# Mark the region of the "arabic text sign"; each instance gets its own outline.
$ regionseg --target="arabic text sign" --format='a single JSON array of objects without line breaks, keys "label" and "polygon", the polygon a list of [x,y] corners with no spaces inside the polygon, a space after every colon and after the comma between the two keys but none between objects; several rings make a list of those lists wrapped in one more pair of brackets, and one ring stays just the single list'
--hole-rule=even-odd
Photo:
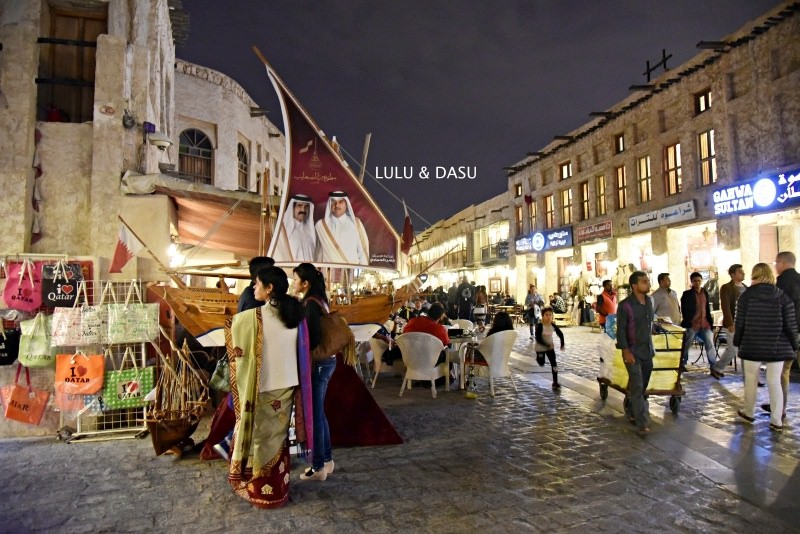
[{"label": "arabic text sign", "polygon": [[592,241],[593,240],[611,238],[613,234],[612,231],[612,221],[608,220],[600,223],[592,224],[576,227],[575,234],[575,240],[576,244]]},{"label": "arabic text sign", "polygon": [[572,227],[562,227],[554,229],[534,232],[517,238],[515,242],[515,249],[517,253],[538,252],[550,249],[569,247],[573,245]]},{"label": "arabic text sign", "polygon": [[696,219],[696,213],[693,200],[679,204],[648,212],[635,216],[629,218],[629,225],[631,232],[643,230],[677,222],[692,220]]},{"label": "arabic text sign", "polygon": [[800,185],[795,183],[800,180],[800,169],[795,169],[790,172],[780,174],[738,183],[713,191],[714,216],[738,213],[779,210],[800,205]]}]

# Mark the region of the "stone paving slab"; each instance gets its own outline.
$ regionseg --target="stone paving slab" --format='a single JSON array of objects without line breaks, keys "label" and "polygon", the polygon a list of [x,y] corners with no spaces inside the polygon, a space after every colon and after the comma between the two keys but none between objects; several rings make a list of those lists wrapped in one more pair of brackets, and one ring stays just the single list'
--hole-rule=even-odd
[{"label": "stone paving slab", "polygon": [[[797,469],[793,455],[784,455],[775,447],[761,447],[761,428],[718,429],[694,418],[692,409],[674,418],[668,410],[651,407],[657,418],[654,433],[642,439],[618,412],[622,396],[610,395],[606,403],[600,402],[590,365],[591,336],[582,349],[577,329],[566,332],[573,352],[562,360],[564,387],[560,393],[550,390],[550,375],[524,368],[524,353],[515,358],[517,394],[507,381],[498,381],[494,400],[487,395],[484,380],[478,400],[466,400],[461,392],[440,390],[437,400],[431,398],[429,388],[420,385],[398,398],[400,378],[383,375],[373,393],[407,443],[394,446],[335,449],[336,471],[325,483],[292,483],[292,500],[283,510],[257,510],[233,494],[226,481],[226,466],[222,461],[204,462],[196,458],[155,457],[149,439],[66,444],[52,439],[0,440],[0,503],[0,532],[30,532],[264,532],[587,532],[796,532]],[[303,466],[295,460],[292,475],[298,476]],[[761,478],[780,480],[773,485]]]}]

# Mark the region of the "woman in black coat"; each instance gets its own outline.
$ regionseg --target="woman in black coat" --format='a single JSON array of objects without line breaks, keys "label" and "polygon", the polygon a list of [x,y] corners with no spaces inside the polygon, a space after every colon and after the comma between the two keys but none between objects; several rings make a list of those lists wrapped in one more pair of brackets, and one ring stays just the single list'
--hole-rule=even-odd
[{"label": "woman in black coat", "polygon": [[739,348],[739,356],[744,362],[745,398],[744,407],[737,412],[739,416],[749,422],[753,422],[759,367],[763,361],[766,365],[766,374],[771,410],[770,430],[782,431],[783,394],[780,383],[781,373],[785,361],[794,359],[797,349],[797,327],[794,304],[787,294],[775,286],[775,279],[771,267],[764,263],[758,263],[753,268],[750,288],[742,294],[737,303],[735,318],[735,330],[733,344]]}]

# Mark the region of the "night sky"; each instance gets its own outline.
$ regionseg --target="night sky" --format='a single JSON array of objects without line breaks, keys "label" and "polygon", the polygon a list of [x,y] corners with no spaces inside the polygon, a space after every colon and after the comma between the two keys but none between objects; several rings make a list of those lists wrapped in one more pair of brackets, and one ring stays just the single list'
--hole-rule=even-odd
[{"label": "night sky", "polygon": [[[361,0],[321,1],[183,0],[190,17],[189,39],[176,50],[176,57],[221,71],[238,82],[279,127],[283,126],[278,102],[262,64],[250,48],[256,45],[327,135],[334,136],[359,164],[366,132],[373,133],[366,171],[386,177],[395,168],[410,180],[365,180],[368,189],[398,231],[402,228],[403,208],[381,185],[407,202],[417,231],[466,207],[502,193],[507,187],[506,167],[590,120],[589,112],[606,110],[629,95],[629,85],[645,83],[645,61],[658,62],[664,48],[673,58],[667,64],[672,70],[698,53],[697,41],[718,40],[781,3],[776,0],[530,0],[526,1],[430,0]],[[474,180],[419,179],[422,165],[430,172],[437,167],[463,166],[477,169]]]}]

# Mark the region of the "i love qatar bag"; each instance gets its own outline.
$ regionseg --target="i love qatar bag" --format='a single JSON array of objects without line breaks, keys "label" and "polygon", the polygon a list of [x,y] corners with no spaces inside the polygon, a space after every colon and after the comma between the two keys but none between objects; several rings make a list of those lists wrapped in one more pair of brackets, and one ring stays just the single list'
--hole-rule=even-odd
[{"label": "i love qatar bag", "polygon": [[55,364],[55,348],[51,346],[51,328],[52,316],[48,316],[43,313],[38,313],[34,319],[23,321],[20,324],[22,334],[20,341],[19,354],[18,358],[21,364],[27,367],[53,367]]},{"label": "i love qatar bag", "polygon": [[153,341],[159,336],[159,328],[158,315],[159,309],[157,303],[149,304],[143,303],[137,282],[132,280],[124,304],[108,304],[108,342],[114,344],[136,343]]},{"label": "i love qatar bag", "polygon": [[81,313],[81,309],[78,305],[81,300],[76,298],[73,302],[72,307],[59,307],[54,309],[52,318],[51,339],[51,343],[55,346],[77,346],[82,344],[81,334],[82,330],[81,324],[82,318]]},{"label": "i love qatar bag", "polygon": [[21,335],[21,331],[15,328],[6,330],[0,324],[0,366],[11,365],[17,360],[19,352],[19,347]]},{"label": "i love qatar bag", "polygon": [[[153,388],[154,382],[153,367],[141,367],[137,366],[136,360],[130,347],[126,347],[119,369],[105,371],[104,383],[101,397],[106,408],[110,410],[142,407],[145,403],[145,397]],[[125,368],[126,361],[130,361],[131,368]]]},{"label": "i love qatar bag", "polygon": [[104,379],[105,367],[105,357],[101,354],[86,354],[81,351],[71,354],[57,354],[56,359],[55,384],[60,387],[64,392],[72,394],[94,394],[102,388]]},{"label": "i love qatar bag", "polygon": [[42,302],[45,306],[52,307],[71,307],[79,300],[78,284],[83,278],[81,267],[79,263],[68,263],[62,260],[60,260],[54,264],[44,264],[42,268],[42,281],[41,286]]},{"label": "i love qatar bag", "polygon": [[25,259],[20,262],[15,262],[7,264],[7,277],[3,295],[3,300],[9,308],[32,313],[36,311],[42,304],[41,293],[41,264]]},{"label": "i love qatar bag", "polygon": [[29,369],[25,369],[27,385],[25,386],[19,384],[19,380],[22,366],[18,365],[14,386],[3,388],[3,403],[5,407],[4,414],[5,418],[28,424],[39,425],[48,402],[50,394],[48,391],[36,390],[31,386]]}]

